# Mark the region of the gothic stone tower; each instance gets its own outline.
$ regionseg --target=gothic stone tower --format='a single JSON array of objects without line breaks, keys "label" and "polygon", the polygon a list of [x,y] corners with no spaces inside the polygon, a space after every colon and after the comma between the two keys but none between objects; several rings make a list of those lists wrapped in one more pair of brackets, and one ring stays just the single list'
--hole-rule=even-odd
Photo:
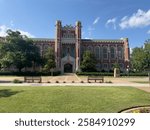
[{"label": "gothic stone tower", "polygon": [[57,20],[59,21],[56,21],[56,32],[55,45],[55,49],[56,65],[56,69],[60,71],[62,72],[60,73],[69,72],[74,72],[78,70],[80,70],[80,55],[81,37],[81,22],[79,21],[77,21],[75,26],[70,25],[62,26],[61,21]]}]

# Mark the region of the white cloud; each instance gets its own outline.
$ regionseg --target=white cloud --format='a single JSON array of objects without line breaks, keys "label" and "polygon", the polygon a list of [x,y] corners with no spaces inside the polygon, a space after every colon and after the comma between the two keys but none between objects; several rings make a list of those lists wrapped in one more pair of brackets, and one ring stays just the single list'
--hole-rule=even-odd
[{"label": "white cloud", "polygon": [[150,10],[147,11],[147,12],[140,9],[138,9],[138,11],[131,16],[130,17],[126,16],[122,18],[120,24],[118,25],[122,28],[120,29],[131,28],[144,27],[150,25]]},{"label": "white cloud", "polygon": [[134,49],[130,48],[130,54],[132,54],[133,50]]},{"label": "white cloud", "polygon": [[36,37],[28,32],[18,29],[16,30],[18,31],[23,35],[25,35],[30,38]]},{"label": "white cloud", "polygon": [[29,37],[29,38],[36,37],[28,32],[24,31],[20,29],[15,29],[8,27],[5,25],[1,25],[0,28],[0,36],[3,37],[7,36],[6,30],[7,31],[9,29],[13,30],[14,31],[18,30],[16,31],[18,31],[23,35],[25,35]]},{"label": "white cloud", "polygon": [[14,25],[14,23],[12,19],[10,22],[10,26],[13,27]]},{"label": "white cloud", "polygon": [[112,24],[113,25],[113,29],[116,30],[116,18],[111,18],[113,19],[108,19],[106,23],[107,28],[108,26],[108,25]]},{"label": "white cloud", "polygon": [[150,30],[149,29],[147,33],[150,34]]},{"label": "white cloud", "polygon": [[95,29],[95,28],[90,26],[88,28],[88,34],[90,38],[92,34],[92,30],[93,32]]},{"label": "white cloud", "polygon": [[1,26],[0,27],[0,36],[4,37],[8,34],[6,32],[9,28],[7,26],[3,25]]},{"label": "white cloud", "polygon": [[93,25],[97,24],[98,23],[100,18],[98,17],[93,21]]}]

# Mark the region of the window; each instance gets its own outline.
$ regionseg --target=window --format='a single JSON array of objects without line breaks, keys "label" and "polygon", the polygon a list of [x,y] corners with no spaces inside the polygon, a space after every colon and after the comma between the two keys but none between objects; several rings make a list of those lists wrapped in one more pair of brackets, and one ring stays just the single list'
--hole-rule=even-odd
[{"label": "window", "polygon": [[87,49],[92,52],[92,46],[88,46],[88,48]]},{"label": "window", "polygon": [[108,67],[108,64],[103,64],[103,67],[106,71]]},{"label": "window", "polygon": [[108,58],[108,52],[107,47],[103,47],[103,58],[106,59]]},{"label": "window", "polygon": [[94,51],[96,59],[100,59],[100,48],[101,47],[97,46],[95,47],[95,51]]},{"label": "window", "polygon": [[97,65],[96,63],[96,68],[99,72],[101,69],[101,64],[99,63]]},{"label": "window", "polygon": [[118,47],[118,57],[119,59],[123,59],[123,48],[122,47]]},{"label": "window", "polygon": [[110,53],[111,59],[114,59],[115,57],[115,48],[113,47],[110,48]]}]

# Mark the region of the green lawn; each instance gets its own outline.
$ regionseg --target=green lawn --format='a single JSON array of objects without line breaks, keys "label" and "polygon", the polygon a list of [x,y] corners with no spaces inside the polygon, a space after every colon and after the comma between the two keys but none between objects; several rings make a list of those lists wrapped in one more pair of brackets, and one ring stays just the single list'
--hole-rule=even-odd
[{"label": "green lawn", "polygon": [[117,112],[125,108],[126,108],[139,105],[150,105],[150,93],[147,93],[138,89],[129,87],[92,87],[94,86],[88,87],[75,87],[71,86],[65,87],[23,87],[19,86],[21,87],[0,87],[0,112]]}]

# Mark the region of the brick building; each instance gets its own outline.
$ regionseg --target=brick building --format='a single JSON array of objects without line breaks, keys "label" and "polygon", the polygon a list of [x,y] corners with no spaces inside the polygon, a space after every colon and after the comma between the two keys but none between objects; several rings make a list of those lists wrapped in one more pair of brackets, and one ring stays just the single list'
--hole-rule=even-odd
[{"label": "brick building", "polygon": [[46,48],[51,47],[55,50],[56,65],[56,69],[61,71],[62,73],[69,72],[74,72],[78,70],[80,70],[80,65],[82,56],[84,52],[84,51],[88,50],[94,53],[97,61],[96,67],[98,71],[99,71],[103,70],[108,71],[112,70],[113,66],[114,63],[118,63],[122,71],[125,71],[129,65],[129,47],[128,38],[117,39],[110,40],[112,39],[105,39],[107,40],[99,39],[82,39],[81,35],[82,31],[82,26],[80,21],[77,21],[75,26],[68,25],[64,26],[63,27],[61,21],[57,20],[59,21],[56,21],[55,39],[37,38],[33,39],[34,41],[40,49],[41,51],[41,55],[43,54]]},{"label": "brick building", "polygon": [[[55,54],[56,68],[54,69],[61,71],[61,73],[70,72],[74,72],[78,70],[80,70],[80,65],[81,61],[84,51],[88,50],[94,53],[97,61],[96,68],[99,71],[106,70],[104,71],[109,71],[113,69],[113,67],[114,63],[118,63],[122,71],[126,71],[126,70],[129,66],[129,47],[128,38],[116,39],[110,40],[112,39],[82,39],[81,35],[82,31],[82,26],[80,21],[76,22],[75,26],[68,25],[64,26],[63,27],[61,21],[56,21],[55,29],[56,27],[55,34],[55,39],[41,38],[33,38],[34,43],[40,48],[40,52],[42,56],[43,54],[48,47],[54,48]],[[0,38],[0,40],[5,40],[2,38]]]}]

